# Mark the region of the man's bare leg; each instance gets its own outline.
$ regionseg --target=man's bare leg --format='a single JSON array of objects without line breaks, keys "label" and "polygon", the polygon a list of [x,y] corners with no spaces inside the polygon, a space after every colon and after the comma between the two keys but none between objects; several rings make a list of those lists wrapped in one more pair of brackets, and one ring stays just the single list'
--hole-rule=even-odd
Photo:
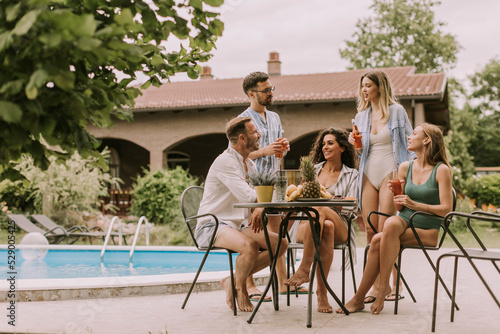
[{"label": "man's bare leg", "polygon": [[[253,311],[253,306],[249,299],[246,283],[248,276],[265,268],[270,264],[269,256],[267,250],[259,251],[262,249],[267,249],[263,232],[255,233],[249,228],[245,229],[241,232],[230,228],[225,228],[220,231],[214,245],[216,246],[230,249],[240,254],[236,260],[235,277],[235,281],[236,299],[239,310],[249,312]],[[232,300],[230,285],[227,284],[227,279],[220,282],[226,290],[227,300]],[[277,243],[277,235],[274,233],[268,233],[271,241],[271,246],[275,248]],[[282,243],[279,254],[281,255],[285,252],[288,245],[286,241],[282,241]]]}]

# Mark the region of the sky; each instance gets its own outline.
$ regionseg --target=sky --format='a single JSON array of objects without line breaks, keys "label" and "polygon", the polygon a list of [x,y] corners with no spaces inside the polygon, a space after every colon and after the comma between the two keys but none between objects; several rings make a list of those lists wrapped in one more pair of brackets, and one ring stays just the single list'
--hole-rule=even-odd
[{"label": "sky", "polygon": [[[346,40],[351,40],[358,20],[372,16],[373,12],[369,9],[372,0],[243,0],[226,0],[222,8],[222,20],[225,25],[224,34],[216,41],[217,49],[212,51],[213,58],[201,66],[210,66],[215,79],[234,78],[241,78],[253,71],[267,71],[267,61],[272,50],[280,54],[282,75],[320,73],[345,71],[349,63],[340,57],[339,50]],[[500,0],[441,0],[441,5],[434,7],[436,20],[446,23],[442,30],[455,36],[462,48],[459,52],[457,66],[446,75],[462,79],[481,69],[491,59],[500,55],[500,21],[497,16],[500,11]],[[179,75],[173,81],[188,80],[187,76]]]}]

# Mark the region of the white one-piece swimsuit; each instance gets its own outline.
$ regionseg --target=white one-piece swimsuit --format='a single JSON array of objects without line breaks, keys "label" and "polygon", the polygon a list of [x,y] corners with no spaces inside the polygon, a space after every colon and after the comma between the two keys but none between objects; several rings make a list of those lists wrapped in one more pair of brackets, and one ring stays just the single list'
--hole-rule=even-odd
[{"label": "white one-piece swimsuit", "polygon": [[388,126],[386,125],[376,134],[370,134],[370,138],[369,143],[370,143],[369,152],[365,166],[364,173],[375,188],[379,190],[384,178],[391,173],[394,168],[396,168],[393,152],[391,137]]}]

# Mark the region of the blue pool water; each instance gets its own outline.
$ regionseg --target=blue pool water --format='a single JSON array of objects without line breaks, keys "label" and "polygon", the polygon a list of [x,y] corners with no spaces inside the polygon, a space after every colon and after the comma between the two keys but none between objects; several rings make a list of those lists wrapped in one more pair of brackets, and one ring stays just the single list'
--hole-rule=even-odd
[{"label": "blue pool water", "polygon": [[[58,250],[50,249],[43,260],[23,260],[18,250],[16,254],[16,265],[17,279],[67,278],[105,277],[151,275],[160,275],[180,273],[195,273],[200,265],[204,253],[195,251],[179,251],[169,250],[161,251],[135,250],[133,257],[133,261],[129,263],[129,250],[107,250],[102,264],[100,258],[100,250]],[[203,271],[222,271],[229,270],[228,253],[217,253],[211,252],[204,266]],[[0,279],[8,278],[7,257],[7,250],[0,250],[0,258],[4,259],[0,264]],[[233,263],[237,257],[233,255]]]}]

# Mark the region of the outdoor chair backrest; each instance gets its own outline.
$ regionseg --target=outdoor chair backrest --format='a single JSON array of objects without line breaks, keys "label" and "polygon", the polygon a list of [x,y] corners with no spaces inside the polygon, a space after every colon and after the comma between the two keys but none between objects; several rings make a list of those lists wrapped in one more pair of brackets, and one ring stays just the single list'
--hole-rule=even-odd
[{"label": "outdoor chair backrest", "polygon": [[51,219],[44,215],[40,214],[36,214],[31,217],[37,222],[49,230],[51,230],[64,232],[65,230],[62,226],[58,225],[51,220]]},{"label": "outdoor chair backrest", "polygon": [[7,217],[13,221],[14,221],[16,225],[28,233],[35,232],[42,233],[40,234],[44,235],[48,232],[35,225],[23,215],[19,214],[7,214]]},{"label": "outdoor chair backrest", "polygon": [[194,234],[196,228],[197,220],[196,218],[190,219],[189,218],[197,215],[198,211],[203,195],[204,187],[196,186],[190,186],[184,190],[181,196],[181,209],[183,216],[188,228],[190,234],[197,248],[198,246]]},{"label": "outdoor chair backrest", "polygon": [[[441,248],[444,242],[444,240],[447,234],[447,229],[443,228],[441,228],[442,233],[441,236],[440,240],[437,246],[437,248]],[[456,208],[457,198],[456,190],[453,188],[452,187],[453,197],[452,212],[455,211]],[[451,220],[449,219],[443,219],[443,220],[442,224],[447,227],[449,227]]]}]

